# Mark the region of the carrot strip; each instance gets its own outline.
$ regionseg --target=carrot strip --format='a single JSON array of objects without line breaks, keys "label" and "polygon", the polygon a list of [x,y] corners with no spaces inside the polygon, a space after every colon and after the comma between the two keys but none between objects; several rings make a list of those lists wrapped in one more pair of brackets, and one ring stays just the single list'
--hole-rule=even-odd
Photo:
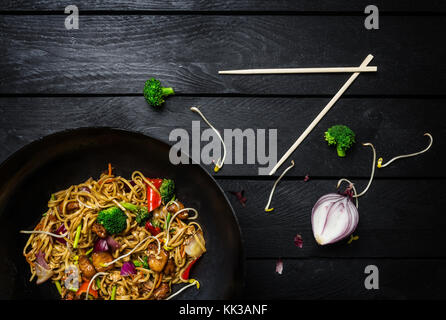
[{"label": "carrot strip", "polygon": [[108,175],[111,176],[112,176],[112,167],[111,163],[108,163]]},{"label": "carrot strip", "polygon": [[163,275],[161,272],[157,283],[155,287],[155,289],[158,288],[161,283],[163,276]]},{"label": "carrot strip", "polygon": [[183,244],[180,249],[180,253],[182,258],[184,258],[185,254],[185,247]]}]

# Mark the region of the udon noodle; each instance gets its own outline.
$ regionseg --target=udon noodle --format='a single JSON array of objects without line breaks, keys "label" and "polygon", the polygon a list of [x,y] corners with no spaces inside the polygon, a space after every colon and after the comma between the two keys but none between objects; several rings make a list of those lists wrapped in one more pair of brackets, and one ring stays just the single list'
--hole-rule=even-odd
[{"label": "udon noodle", "polygon": [[[23,251],[31,273],[30,281],[36,278],[38,284],[50,280],[54,282],[61,296],[65,299],[168,299],[172,297],[173,285],[180,284],[184,288],[199,285],[198,281],[189,277],[190,268],[206,250],[202,227],[196,221],[199,212],[192,208],[185,208],[181,202],[175,199],[161,201],[162,191],[159,185],[163,179],[149,179],[137,170],[132,173],[130,180],[114,175],[110,166],[108,171],[101,174],[99,180],[89,179],[85,182],[54,193],[48,203],[48,209],[33,231],[21,231],[30,234]],[[125,214],[123,227],[123,231],[113,234],[108,231],[117,225],[108,226],[106,221],[98,219],[99,212],[112,209]],[[152,197],[159,202],[154,205]],[[146,214],[138,217],[141,212]]]}]

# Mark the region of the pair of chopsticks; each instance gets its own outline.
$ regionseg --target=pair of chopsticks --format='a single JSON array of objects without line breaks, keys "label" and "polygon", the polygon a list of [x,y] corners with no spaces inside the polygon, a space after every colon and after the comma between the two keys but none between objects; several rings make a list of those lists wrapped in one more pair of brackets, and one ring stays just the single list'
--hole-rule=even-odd
[{"label": "pair of chopsticks", "polygon": [[350,77],[328,103],[294,143],[273,168],[268,175],[273,175],[277,170],[295,150],[314,128],[318,123],[338,100],[341,96],[357,78],[361,72],[377,72],[377,66],[367,66],[373,58],[373,55],[369,54],[364,60],[359,67],[342,67],[320,68],[296,68],[274,69],[257,69],[231,70],[219,71],[219,74],[287,74],[310,73],[353,73]]}]

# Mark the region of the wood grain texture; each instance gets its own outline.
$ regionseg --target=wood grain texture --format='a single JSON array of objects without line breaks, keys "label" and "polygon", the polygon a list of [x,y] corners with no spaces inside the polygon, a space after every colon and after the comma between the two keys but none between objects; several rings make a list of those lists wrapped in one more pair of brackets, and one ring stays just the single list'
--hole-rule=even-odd
[{"label": "wood grain texture", "polygon": [[[220,180],[219,183],[225,191],[235,210],[239,220],[245,244],[247,257],[254,258],[303,258],[312,257],[353,258],[388,257],[411,258],[422,257],[445,258],[446,246],[442,240],[443,230],[446,226],[446,218],[443,213],[446,202],[444,195],[444,180],[409,180],[380,180],[374,181],[369,191],[359,199],[359,223],[354,235],[358,235],[359,239],[347,245],[348,239],[332,245],[320,246],[314,240],[311,225],[311,211],[317,200],[324,194],[336,192],[336,180],[281,181],[277,188],[271,206],[276,209],[271,213],[263,212],[273,184],[273,181],[235,180]],[[244,190],[247,199],[246,206],[242,206],[230,192]],[[299,248],[293,242],[297,233],[303,237],[303,247]],[[359,191],[365,187],[367,180],[354,180]]]},{"label": "wood grain texture", "polygon": [[[281,276],[275,272],[275,265],[277,260],[249,260],[247,264],[247,274],[246,287],[244,295],[247,299],[298,299],[302,300],[315,299],[378,299],[382,300],[391,299],[446,299],[446,294],[443,288],[446,284],[445,279],[442,275],[446,266],[446,260],[430,260],[406,259],[402,260],[386,259],[365,259],[357,260],[332,258],[334,259],[311,259],[283,260],[283,272]],[[367,265],[377,265],[379,272],[379,290],[365,290],[364,281],[367,275],[363,271]],[[342,305],[332,306],[339,307]]]},{"label": "wood grain texture", "polygon": [[378,73],[361,75],[346,94],[353,95],[443,95],[446,78],[446,66],[443,58],[446,54],[446,47],[438,45],[446,20],[443,16],[422,17],[416,16],[382,16],[380,30],[368,31],[363,26],[364,18],[356,16],[262,16],[176,15],[172,16],[116,15],[105,16],[91,15],[81,17],[79,30],[67,31],[64,26],[65,15],[0,15],[1,47],[6,49],[0,52],[0,94],[44,93],[48,94],[99,93],[140,94],[143,81],[152,76],[159,77],[166,85],[173,86],[178,93],[189,94],[334,95],[349,76],[343,74],[231,76],[217,74],[218,70],[246,68],[356,66],[370,53],[374,55],[373,65],[378,65]]},{"label": "wood grain texture", "polygon": [[[357,12],[363,12],[365,7],[370,4],[370,1],[360,0],[351,1],[345,0],[339,1],[322,0],[324,1],[304,0],[277,0],[273,1],[267,0],[230,0],[220,1],[198,0],[176,0],[172,1],[158,0],[145,1],[143,0],[116,0],[112,1],[98,0],[94,1],[82,0],[78,0],[76,3],[80,10],[116,10],[171,11],[212,11],[230,11],[266,12],[270,11],[291,12],[295,13],[302,12],[324,12],[328,11]],[[446,11],[445,3],[440,0],[435,0],[424,3],[417,1],[385,0],[376,0],[372,3],[380,8],[380,12],[410,12],[414,11],[429,12],[441,10]],[[63,11],[64,7],[72,3],[68,1],[36,0],[3,0],[0,4],[0,10],[12,10],[16,11],[33,10],[59,10]]]},{"label": "wood grain texture", "polygon": [[[185,128],[191,137],[192,121],[200,121],[201,130],[208,128],[198,115],[188,110],[192,106],[201,106],[201,110],[218,129],[277,129],[277,159],[282,155],[325,105],[329,98],[261,98],[187,97],[173,96],[168,99],[162,110],[158,111],[149,106],[142,97],[96,97],[0,98],[0,162],[24,145],[43,136],[59,131],[80,127],[107,126],[141,132],[172,144],[177,140],[169,141],[169,135],[175,128]],[[312,177],[369,177],[371,161],[371,149],[360,146],[360,142],[372,142],[377,149],[378,157],[382,156],[386,161],[397,155],[415,152],[424,148],[429,140],[422,133],[429,132],[434,136],[434,144],[428,152],[415,158],[400,160],[376,172],[376,178],[396,177],[446,177],[446,170],[441,160],[446,146],[443,138],[446,133],[446,127],[443,121],[446,112],[444,99],[374,99],[342,98],[291,156],[299,164],[286,175],[302,179],[307,173]],[[347,124],[356,132],[358,141],[345,158],[338,158],[334,147],[329,147],[323,139],[325,130],[335,124]],[[234,156],[228,155],[227,163],[216,176],[258,176],[258,167],[264,167],[256,156],[256,164],[247,164],[247,147],[245,139],[243,164],[234,164]],[[211,173],[213,165],[204,165]],[[201,142],[203,147],[208,142]],[[277,175],[285,168],[280,168]]]}]

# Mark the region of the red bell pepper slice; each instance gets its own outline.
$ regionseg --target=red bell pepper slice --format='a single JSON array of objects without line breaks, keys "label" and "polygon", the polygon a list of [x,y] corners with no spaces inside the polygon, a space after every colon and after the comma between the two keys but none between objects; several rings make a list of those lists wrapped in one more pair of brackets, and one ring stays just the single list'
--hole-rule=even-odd
[{"label": "red bell pepper slice", "polygon": [[151,186],[147,185],[147,203],[148,211],[150,212],[157,208],[161,205],[162,199],[160,193],[152,188]]},{"label": "red bell pepper slice", "polygon": [[156,188],[159,190],[162,184],[163,180],[164,179],[158,178],[154,179],[148,179],[155,187]]},{"label": "red bell pepper slice", "polygon": [[[88,286],[90,281],[84,281],[76,293],[76,296],[80,296],[81,294],[86,293]],[[98,292],[90,287],[88,294],[95,298],[96,300],[98,297]]]},{"label": "red bell pepper slice", "polygon": [[150,221],[147,221],[145,226],[146,230],[147,230],[152,234],[150,235],[155,236],[161,232],[161,231],[160,227],[154,227],[151,223]]},{"label": "red bell pepper slice", "polygon": [[192,267],[195,263],[200,257],[197,258],[191,261],[184,271],[183,272],[181,276],[182,279],[184,280],[188,280],[189,278],[189,274]]}]

